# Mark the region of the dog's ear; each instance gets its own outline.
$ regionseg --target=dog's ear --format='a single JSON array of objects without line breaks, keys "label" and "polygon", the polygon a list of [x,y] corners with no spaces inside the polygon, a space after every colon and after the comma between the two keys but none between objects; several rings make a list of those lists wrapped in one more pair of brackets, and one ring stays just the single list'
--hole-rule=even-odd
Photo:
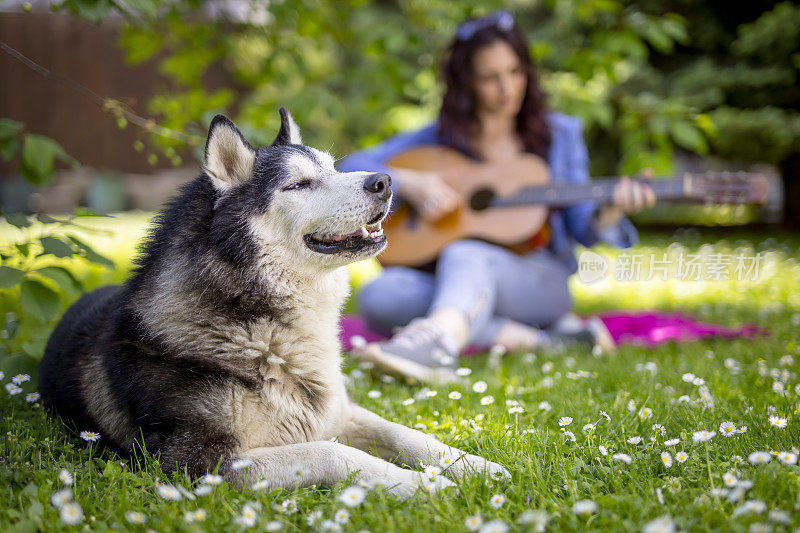
[{"label": "dog's ear", "polygon": [[209,130],[205,151],[205,169],[216,189],[222,191],[248,180],[252,177],[256,151],[244,138],[233,122],[223,115],[216,115],[212,121]]},{"label": "dog's ear", "polygon": [[281,124],[280,129],[275,139],[272,144],[272,146],[293,144],[302,144],[302,140],[299,128],[288,111],[283,106],[279,110],[281,118]]}]

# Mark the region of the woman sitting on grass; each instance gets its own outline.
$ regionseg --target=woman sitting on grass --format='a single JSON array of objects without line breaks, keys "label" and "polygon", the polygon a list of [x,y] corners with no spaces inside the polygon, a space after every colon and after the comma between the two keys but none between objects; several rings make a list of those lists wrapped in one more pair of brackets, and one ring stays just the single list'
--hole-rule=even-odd
[{"label": "woman sitting on grass", "polygon": [[[404,267],[387,267],[378,278],[363,288],[358,296],[359,309],[370,327],[379,333],[394,335],[385,342],[369,344],[360,355],[390,369],[424,380],[451,375],[464,346],[501,344],[510,349],[529,348],[572,340],[585,341],[613,350],[613,342],[599,319],[583,321],[571,312],[572,302],[567,282],[578,267],[572,250],[575,241],[589,247],[602,240],[621,247],[631,246],[637,239],[637,231],[623,215],[653,204],[656,199],[650,187],[625,179],[616,186],[613,205],[600,206],[591,201],[550,212],[545,228],[532,238],[525,254],[482,241],[461,240],[450,243],[437,258],[434,272]],[[418,131],[398,135],[371,149],[352,154],[338,165],[343,172],[360,170],[390,173],[395,193],[428,221],[436,221],[459,206],[459,196],[437,173],[385,167],[388,159],[415,146],[437,144],[453,148],[472,158],[500,167],[527,152],[546,159],[553,179],[576,183],[588,181],[588,163],[580,119],[548,111],[526,44],[508,11],[499,11],[483,18],[467,20],[459,27],[442,68],[446,86],[438,121]]]}]

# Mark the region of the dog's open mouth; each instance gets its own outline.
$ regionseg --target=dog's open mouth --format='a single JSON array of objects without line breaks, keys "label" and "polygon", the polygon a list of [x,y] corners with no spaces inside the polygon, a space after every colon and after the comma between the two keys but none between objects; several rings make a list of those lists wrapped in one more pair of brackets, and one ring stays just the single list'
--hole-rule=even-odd
[{"label": "dog's open mouth", "polygon": [[326,254],[334,254],[344,252],[357,252],[369,248],[381,246],[387,241],[383,231],[381,220],[384,217],[378,216],[376,222],[362,226],[357,230],[349,234],[324,236],[316,234],[306,234],[304,238],[307,247],[316,252]]}]

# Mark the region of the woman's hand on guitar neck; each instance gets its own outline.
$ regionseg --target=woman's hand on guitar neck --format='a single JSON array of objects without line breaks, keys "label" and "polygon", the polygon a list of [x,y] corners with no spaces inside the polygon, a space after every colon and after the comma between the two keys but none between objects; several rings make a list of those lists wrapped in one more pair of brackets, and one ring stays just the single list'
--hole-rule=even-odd
[{"label": "woman's hand on guitar neck", "polygon": [[[632,214],[654,205],[656,201],[656,195],[650,186],[641,181],[631,180],[627,176],[623,176],[614,188],[612,204],[602,208],[596,217],[597,226],[603,228],[614,224],[625,214]],[[652,178],[653,170],[649,168],[642,171],[641,176],[646,180]]]},{"label": "woman's hand on guitar neck", "polygon": [[461,196],[443,180],[438,172],[396,168],[392,173],[398,177],[397,184],[397,191],[399,196],[409,202],[416,211],[426,220],[434,222],[458,208],[462,201]]}]

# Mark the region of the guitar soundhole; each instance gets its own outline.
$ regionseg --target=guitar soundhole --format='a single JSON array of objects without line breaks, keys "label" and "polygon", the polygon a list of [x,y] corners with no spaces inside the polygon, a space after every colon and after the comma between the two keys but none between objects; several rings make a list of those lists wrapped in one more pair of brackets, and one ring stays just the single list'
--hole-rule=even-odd
[{"label": "guitar soundhole", "polygon": [[488,188],[480,189],[475,192],[470,199],[470,207],[477,212],[488,208],[495,195],[494,191]]}]

